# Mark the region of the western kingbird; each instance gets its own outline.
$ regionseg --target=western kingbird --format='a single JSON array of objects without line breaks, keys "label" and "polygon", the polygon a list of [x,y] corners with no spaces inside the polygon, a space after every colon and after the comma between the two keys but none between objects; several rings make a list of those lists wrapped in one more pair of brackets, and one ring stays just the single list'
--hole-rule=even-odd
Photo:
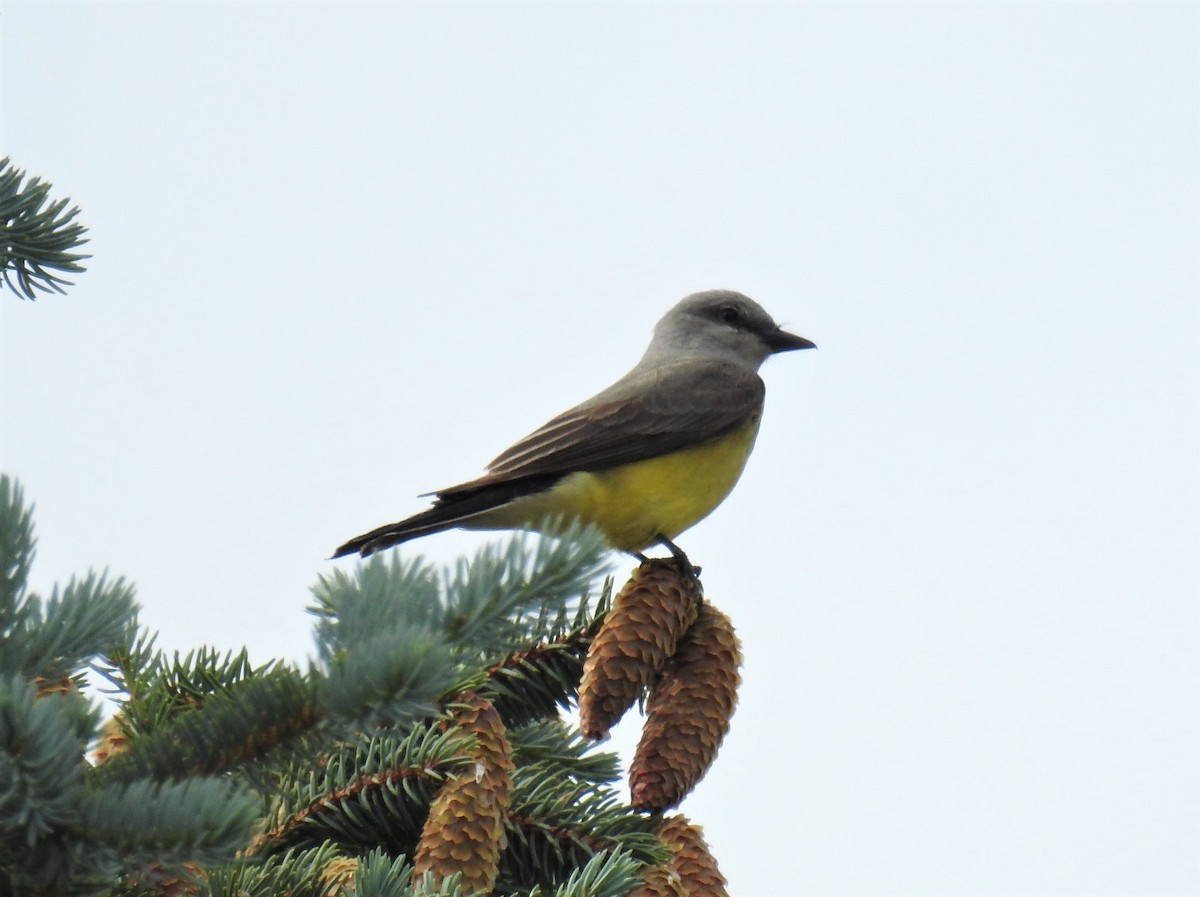
[{"label": "western kingbird", "polygon": [[671,540],[709,514],[729,494],[743,470],[758,431],[766,388],[756,372],[772,353],[816,347],[812,341],[784,331],[755,301],[733,291],[715,290],[688,295],[657,323],[648,349],[632,370],[610,387],[545,424],[489,463],[485,476],[435,492],[432,507],[404,520],[374,529],[339,546],[334,558],[358,552],[364,556],[410,539],[456,527],[475,529],[537,528],[549,519],[576,520],[598,526],[612,547],[636,554],[657,542],[686,559]]}]

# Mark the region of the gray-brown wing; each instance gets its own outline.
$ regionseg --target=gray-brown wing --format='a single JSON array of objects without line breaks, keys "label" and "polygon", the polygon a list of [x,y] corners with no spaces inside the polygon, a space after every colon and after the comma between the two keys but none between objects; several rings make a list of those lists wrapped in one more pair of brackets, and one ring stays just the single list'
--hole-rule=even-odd
[{"label": "gray-brown wing", "polygon": [[765,386],[757,375],[736,366],[712,362],[691,362],[632,375],[599,395],[553,419],[500,455],[488,465],[489,474],[473,481],[438,491],[437,496],[447,498],[503,482],[535,477],[560,476],[577,471],[603,469],[642,460],[715,439],[750,421],[761,413]]}]

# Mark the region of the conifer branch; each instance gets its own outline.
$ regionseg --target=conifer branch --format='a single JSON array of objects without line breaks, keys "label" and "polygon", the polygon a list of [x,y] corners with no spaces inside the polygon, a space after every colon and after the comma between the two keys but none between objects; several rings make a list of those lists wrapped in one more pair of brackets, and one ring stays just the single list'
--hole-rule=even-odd
[{"label": "conifer branch", "polygon": [[0,767],[4,768],[5,778],[0,797],[0,853],[34,847],[72,819],[76,808],[84,796],[83,766],[81,759],[91,733],[88,717],[80,718],[77,696],[70,694],[39,697],[34,686],[19,675],[0,676]]},{"label": "conifer branch", "polygon": [[37,299],[38,291],[64,293],[63,287],[72,283],[54,272],[80,272],[85,269],[79,262],[91,256],[71,251],[86,243],[86,227],[74,221],[79,212],[78,206],[67,209],[69,198],[50,202],[48,198],[52,185],[34,177],[23,184],[25,172],[12,166],[9,157],[0,160],[0,285],[5,284],[19,295],[31,300]]},{"label": "conifer branch", "polygon": [[653,833],[651,820],[634,812],[620,801],[609,787],[581,778],[556,774],[557,762],[520,764],[514,775],[513,794],[508,833],[508,846],[501,864],[500,887],[516,888],[518,882],[534,881],[546,888],[556,888],[576,869],[598,852],[619,848],[627,851],[640,863],[653,865],[666,861],[668,854]]},{"label": "conifer branch", "polygon": [[394,858],[389,856],[381,850],[375,849],[363,856],[358,862],[354,878],[354,897],[393,897],[409,888],[412,877],[412,868],[403,857]]},{"label": "conifer branch", "polygon": [[548,774],[556,777],[568,776],[574,780],[588,782],[599,785],[615,783],[621,776],[621,764],[616,753],[595,750],[593,744],[558,717],[528,724],[512,730],[513,754],[522,766],[541,764]]},{"label": "conifer branch", "polygon": [[481,654],[497,657],[525,648],[531,639],[549,629],[560,632],[572,625],[572,602],[586,593],[591,583],[608,569],[607,548],[601,533],[593,528],[574,525],[563,529],[559,538],[538,538],[531,553],[528,548],[529,538],[518,534],[505,543],[489,545],[479,550],[471,561],[459,560],[452,575],[446,577],[443,589],[446,610],[444,624],[463,651],[477,650]]},{"label": "conifer branch", "polygon": [[434,699],[452,684],[454,665],[447,635],[438,622],[441,601],[435,572],[425,563],[376,556],[357,566],[351,574],[341,570],[320,577],[313,591],[318,604],[309,611],[319,618],[316,634],[322,675],[318,681],[317,699],[323,714],[349,723],[357,721],[363,725],[396,723],[435,713]]},{"label": "conifer branch", "polygon": [[553,718],[560,710],[567,710],[577,694],[585,656],[604,618],[602,612],[580,627],[509,655],[487,668],[487,681],[479,687],[490,697],[500,714],[510,726],[519,726],[534,720]]},{"label": "conifer branch", "polygon": [[117,688],[116,693],[126,696],[122,712],[124,726],[131,735],[147,735],[182,713],[198,709],[214,696],[231,694],[237,686],[268,674],[279,665],[273,662],[256,668],[251,664],[246,650],[221,654],[213,648],[201,647],[182,655],[176,654],[171,657],[153,649],[153,639],[140,634],[110,652],[103,665],[96,668]]},{"label": "conifer branch", "polygon": [[243,858],[208,871],[200,893],[201,897],[261,897],[276,897],[280,895],[313,895],[339,893],[330,888],[322,887],[332,876],[328,874],[330,869],[342,856],[336,844],[324,843],[310,849],[289,850],[270,857]]},{"label": "conifer branch", "polygon": [[275,818],[279,821],[257,842],[256,851],[276,852],[280,849],[329,841],[355,846],[370,843],[367,835],[386,833],[388,844],[415,844],[432,796],[445,777],[467,761],[464,755],[468,742],[458,730],[443,730],[432,723],[419,726],[405,737],[385,732],[372,737],[361,736],[301,769],[299,763],[293,774],[282,776]]},{"label": "conifer branch", "polygon": [[464,886],[461,873],[457,873],[440,879],[432,873],[417,876],[414,871],[411,887],[411,897],[471,897],[477,892]]},{"label": "conifer branch", "polygon": [[137,635],[132,587],[126,581],[92,573],[53,590],[48,601],[26,591],[34,538],[30,509],[25,508],[20,488],[6,477],[0,477],[0,546],[3,581],[0,594],[0,892],[40,895],[75,894],[108,894],[119,876],[137,874],[141,865],[226,860],[245,840],[260,803],[244,787],[231,782],[196,779],[163,785],[132,777],[125,782],[103,779],[84,760],[88,744],[99,732],[99,712],[78,690],[79,671],[100,653],[121,651],[121,645],[148,642]]},{"label": "conifer branch", "polygon": [[192,778],[181,782],[160,783],[143,780],[119,784],[87,801],[80,816],[80,827],[89,840],[112,850],[126,865],[177,864],[187,861],[203,864],[225,861],[245,844],[251,827],[259,813],[259,801],[242,787],[225,779]]},{"label": "conifer branch", "polygon": [[98,768],[96,775],[105,780],[126,782],[143,777],[162,782],[184,774],[208,775],[226,771],[257,759],[312,727],[318,719],[311,684],[307,678],[281,665],[263,676],[240,683],[227,692],[210,697],[203,705],[175,717],[151,732],[131,741],[128,749]]},{"label": "conifer branch", "polygon": [[63,590],[54,585],[50,598],[43,603],[36,595],[28,595],[16,605],[14,625],[2,636],[12,641],[2,655],[5,669],[32,677],[55,678],[65,676],[85,666],[90,659],[128,640],[135,623],[137,607],[132,586],[120,577],[110,582],[105,573],[90,572],[81,579],[72,578]]},{"label": "conifer branch", "polygon": [[22,490],[17,482],[5,474],[0,474],[0,633],[7,631],[13,624],[24,593],[36,545],[32,519],[32,507],[25,504]]},{"label": "conifer branch", "polygon": [[627,897],[640,882],[639,873],[642,864],[625,850],[602,851],[590,858],[586,864],[572,872],[565,882],[555,892],[555,897]]}]

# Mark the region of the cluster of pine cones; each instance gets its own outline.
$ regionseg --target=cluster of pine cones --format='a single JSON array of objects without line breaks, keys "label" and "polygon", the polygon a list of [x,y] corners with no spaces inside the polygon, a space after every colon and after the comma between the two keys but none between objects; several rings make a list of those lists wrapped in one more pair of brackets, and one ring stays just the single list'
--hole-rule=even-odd
[{"label": "cluster of pine cones", "polygon": [[661,812],[678,804],[708,770],[727,731],[736,704],[742,658],[739,641],[727,616],[703,600],[699,576],[674,559],[653,559],[641,564],[620,592],[587,654],[580,690],[579,703],[582,734],[593,739],[603,738],[635,701],[644,698],[647,718],[630,772],[631,803],[636,809]]},{"label": "cluster of pine cones", "polygon": [[[619,593],[587,653],[579,694],[581,729],[586,738],[602,739],[632,705],[642,698],[647,717],[630,772],[631,803],[638,810],[659,813],[677,805],[707,772],[729,727],[740,682],[741,648],[728,617],[705,601],[696,571],[673,559],[653,559],[642,563]],[[503,722],[489,701],[469,691],[459,696],[450,708],[456,724],[476,737],[477,746],[467,773],[449,777],[434,799],[414,860],[415,872],[440,879],[454,872],[461,873],[464,890],[486,894],[495,884],[499,857],[505,846],[505,826],[513,764]],[[702,838],[702,831],[681,815],[659,817],[654,830],[671,854],[670,864],[644,870],[642,887],[631,897],[727,897],[726,883]]]}]

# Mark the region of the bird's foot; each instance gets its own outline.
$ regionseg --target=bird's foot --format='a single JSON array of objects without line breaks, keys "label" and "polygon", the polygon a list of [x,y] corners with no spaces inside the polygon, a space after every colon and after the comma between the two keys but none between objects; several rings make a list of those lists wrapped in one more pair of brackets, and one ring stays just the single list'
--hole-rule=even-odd
[{"label": "bird's foot", "polygon": [[690,575],[698,581],[701,571],[700,567],[692,564],[690,560],[684,551],[665,535],[658,534],[658,542],[669,550],[676,563],[681,571]]}]

